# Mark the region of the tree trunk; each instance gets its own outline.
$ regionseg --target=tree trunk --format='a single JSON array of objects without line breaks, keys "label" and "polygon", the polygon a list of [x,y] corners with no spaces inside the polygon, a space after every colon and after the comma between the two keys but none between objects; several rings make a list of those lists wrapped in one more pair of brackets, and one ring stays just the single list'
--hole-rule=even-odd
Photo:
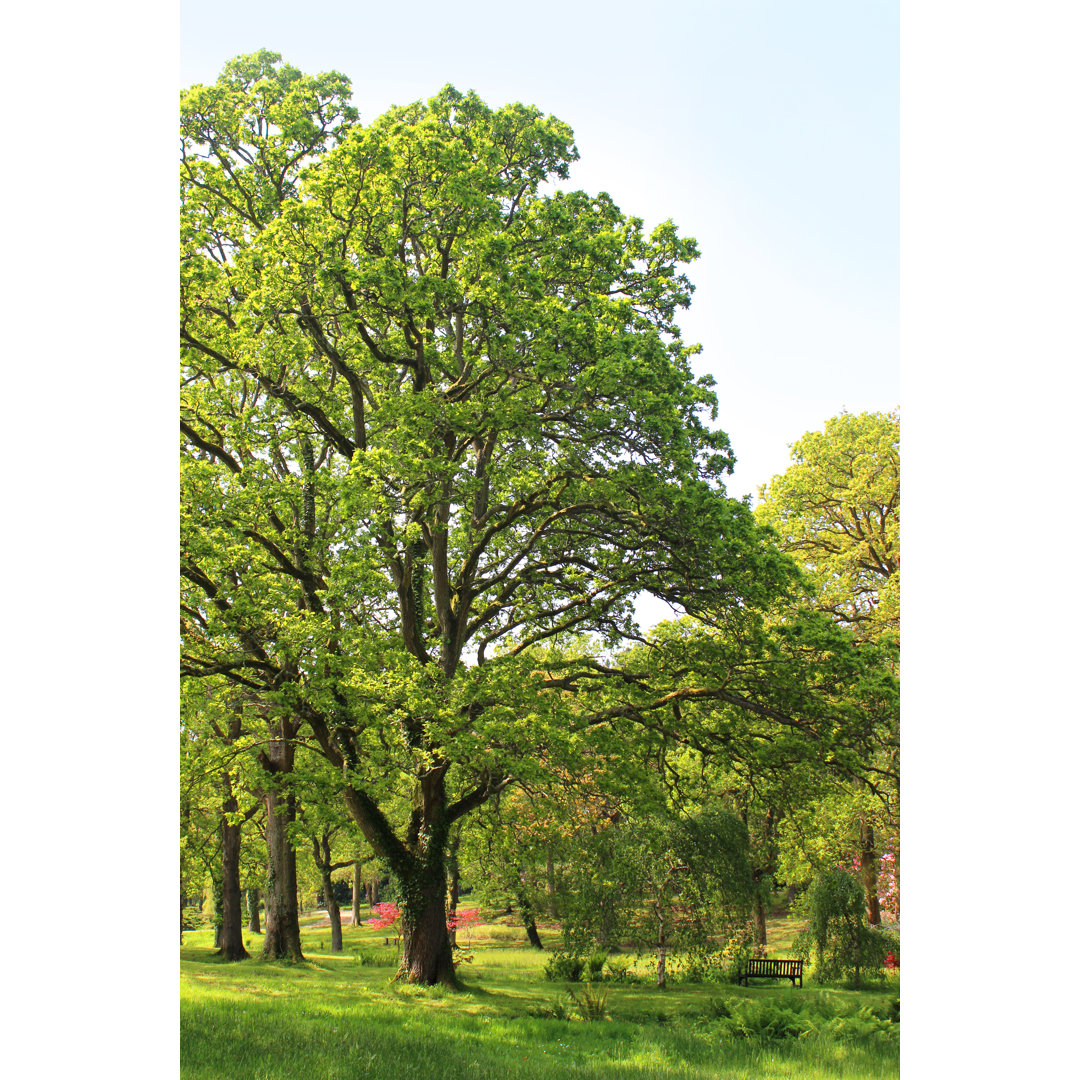
[{"label": "tree trunk", "polygon": [[355,929],[360,923],[360,899],[363,887],[361,879],[362,871],[359,859],[354,863],[353,872],[352,903],[352,925]]},{"label": "tree trunk", "polygon": [[767,936],[766,913],[763,898],[760,887],[754,893],[753,913],[756,945],[764,947],[767,942]]},{"label": "tree trunk", "polygon": [[[456,913],[460,897],[460,876],[457,852],[460,841],[460,827],[448,848],[448,858],[450,869],[450,888],[448,920],[449,925],[453,923],[453,917]],[[450,944],[452,951],[458,947],[456,927],[447,931]]]},{"label": "tree trunk", "polygon": [[327,870],[322,873],[323,888],[329,917],[331,925],[331,952],[341,952],[343,949],[340,907],[336,898],[329,871]]},{"label": "tree trunk", "polygon": [[224,903],[223,892],[223,882],[220,866],[211,869],[211,877],[214,908],[214,949],[220,952],[222,948],[223,936]]},{"label": "tree trunk", "polygon": [[529,942],[533,947],[543,950],[543,946],[536,927],[532,906],[526,888],[522,872],[520,868],[515,889],[515,896],[521,911],[523,922]]},{"label": "tree trunk", "polygon": [[236,961],[249,957],[243,942],[243,916],[240,880],[241,828],[239,822],[230,823],[229,815],[235,815],[238,805],[227,772],[222,777],[224,795],[222,825],[223,854],[222,859],[222,910],[220,954],[228,961]]},{"label": "tree trunk", "polygon": [[287,741],[277,738],[270,743],[266,757],[273,773],[266,796],[267,815],[266,832],[268,855],[268,878],[265,902],[266,920],[263,955],[267,959],[287,958],[296,961],[303,960],[300,939],[295,850],[288,839],[288,829],[296,815],[296,802],[292,793],[279,790],[274,779],[292,772],[293,750]]},{"label": "tree trunk", "polygon": [[537,949],[542,950],[543,946],[542,942],[539,936],[535,921],[530,907],[523,915],[527,937],[531,945]]},{"label": "tree trunk", "polygon": [[548,845],[546,855],[546,864],[547,890],[549,910],[553,917],[558,917],[556,898],[556,886],[553,853],[550,845]]},{"label": "tree trunk", "polygon": [[658,908],[656,909],[659,924],[657,954],[657,988],[666,989],[666,952],[665,931],[663,918]]},{"label": "tree trunk", "polygon": [[446,877],[441,852],[433,859],[427,860],[402,881],[404,898],[402,910],[403,951],[399,975],[410,981],[430,985],[440,984],[457,987],[449,935],[446,923]]},{"label": "tree trunk", "polygon": [[259,890],[250,887],[246,892],[247,905],[249,917],[248,929],[250,933],[261,934],[262,932],[260,924],[259,907]]},{"label": "tree trunk", "polygon": [[775,868],[775,858],[773,850],[773,838],[775,830],[775,811],[769,807],[765,816],[762,832],[761,857],[761,865],[753,870],[755,889],[753,908],[753,914],[756,946],[763,948],[767,943],[767,915],[765,901],[767,895],[771,895],[772,878]]},{"label": "tree trunk", "polygon": [[860,861],[862,881],[866,893],[868,923],[872,926],[880,926],[881,919],[878,892],[878,862],[879,856],[876,850],[873,827],[870,823],[864,820],[861,824],[860,847]]},{"label": "tree trunk", "polygon": [[367,888],[368,902],[369,908],[373,909],[378,902],[379,890],[379,882],[377,878],[368,883]]}]

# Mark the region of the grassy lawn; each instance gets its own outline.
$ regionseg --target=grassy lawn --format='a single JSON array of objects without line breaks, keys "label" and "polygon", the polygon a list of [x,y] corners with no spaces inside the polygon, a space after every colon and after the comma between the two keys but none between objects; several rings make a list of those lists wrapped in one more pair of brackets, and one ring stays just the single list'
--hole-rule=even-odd
[{"label": "grassy lawn", "polygon": [[[869,1006],[883,1012],[899,990],[896,979],[869,991],[768,986],[747,989],[729,985],[676,985],[663,992],[652,986],[605,984],[607,1019],[596,1021],[553,1018],[569,1006],[568,988],[581,997],[582,987],[545,981],[542,968],[550,953],[527,948],[520,929],[495,924],[481,927],[472,936],[473,961],[460,968],[466,988],[460,993],[391,983],[398,950],[384,945],[384,933],[363,928],[344,930],[345,954],[329,954],[329,931],[308,920],[301,937],[308,962],[299,966],[253,960],[224,965],[213,953],[211,931],[186,932],[181,950],[181,1076],[195,1080],[411,1080],[567,1080],[574,1078],[771,1080],[775,1078],[889,1078],[899,1076],[898,1025],[871,1020],[834,1021],[827,1031],[820,1030],[831,1013],[852,1014]],[[814,1014],[816,1030],[769,1039],[737,1031],[725,1011],[754,1020],[776,1012],[775,1005],[787,1009],[786,1017]],[[781,955],[795,928],[780,918],[770,926],[770,955]],[[248,948],[257,955],[262,938],[248,934]]]}]

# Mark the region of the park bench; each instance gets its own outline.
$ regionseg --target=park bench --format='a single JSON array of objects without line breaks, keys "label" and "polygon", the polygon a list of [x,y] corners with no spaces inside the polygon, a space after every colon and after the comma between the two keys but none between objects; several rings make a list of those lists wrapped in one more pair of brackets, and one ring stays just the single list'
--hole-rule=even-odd
[{"label": "park bench", "polygon": [[798,986],[802,988],[802,976],[803,960],[783,959],[748,959],[740,968],[738,974],[738,984],[749,986],[749,978],[790,978],[793,988],[798,978]]}]

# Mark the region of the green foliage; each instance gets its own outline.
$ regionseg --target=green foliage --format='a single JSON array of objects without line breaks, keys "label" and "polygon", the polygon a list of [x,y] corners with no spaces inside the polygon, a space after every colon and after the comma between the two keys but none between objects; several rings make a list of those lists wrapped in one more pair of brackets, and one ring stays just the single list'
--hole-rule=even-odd
[{"label": "green foliage", "polygon": [[605,1020],[608,1016],[607,1004],[608,992],[600,987],[595,987],[586,982],[576,994],[574,990],[567,991],[569,996],[582,1020],[589,1021]]},{"label": "green foliage", "polygon": [[529,1006],[528,1015],[542,1019],[567,1020],[571,1019],[574,1011],[574,1002],[569,993],[558,996],[546,1004],[538,1006]]},{"label": "green foliage", "polygon": [[778,530],[783,548],[795,554],[807,566],[818,588],[817,603],[831,615],[858,628],[863,638],[899,630],[899,517],[900,509],[899,414],[893,413],[842,414],[827,421],[823,432],[810,432],[792,446],[792,466],[762,489],[758,518]]},{"label": "green foliage", "polygon": [[595,942],[609,946],[616,938],[640,948],[654,948],[662,929],[666,946],[697,945],[711,935],[726,940],[746,919],[753,887],[747,862],[747,830],[735,815],[714,812],[683,820],[656,812],[648,816],[625,816],[603,828],[581,836],[580,856],[572,877],[563,924],[564,938],[580,950]]},{"label": "green foliage", "polygon": [[838,981],[850,976],[857,987],[865,977],[881,977],[882,963],[889,951],[899,951],[895,935],[868,927],[866,920],[866,898],[862,885],[856,877],[840,869],[831,869],[815,878],[804,899],[801,911],[808,920],[807,928],[796,937],[795,954],[806,960],[813,954],[812,976],[818,983]]},{"label": "green foliage", "polygon": [[[854,774],[865,764],[871,728],[894,701],[873,655],[824,619],[785,613],[801,588],[799,572],[744,502],[727,498],[722,484],[734,461],[710,379],[696,377],[676,318],[693,291],[684,271],[699,252],[669,221],[649,230],[606,195],[560,189],[578,152],[566,123],[520,103],[496,107],[452,87],[359,125],[343,75],[306,76],[266,51],[231,61],[214,84],[181,95],[181,672],[205,700],[184,706],[213,780],[261,765],[248,788],[302,802],[290,835],[313,853],[297,870],[306,896],[320,885],[314,868],[356,856],[343,826],[336,851],[309,843],[344,824],[330,807],[343,804],[397,883],[409,945],[444,926],[420,909],[440,904],[448,847],[468,817],[518,785],[531,793],[576,788],[577,804],[551,819],[514,809],[491,827],[526,826],[520,861],[495,842],[486,853],[491,893],[540,909],[540,860],[548,856],[569,947],[583,952],[625,933],[641,944],[724,938],[743,920],[752,897],[746,826],[666,797],[667,753],[682,746],[775,772],[812,759]],[[212,867],[209,788],[195,784],[184,835],[184,870],[190,875]],[[634,597],[644,591],[682,606],[692,617],[632,651]]]},{"label": "green foliage", "polygon": [[771,1042],[801,1037],[813,1029],[807,1017],[795,1009],[778,1005],[765,999],[740,1001],[733,1006],[729,1017],[725,1023],[726,1030],[730,1035],[754,1041]]},{"label": "green foliage", "polygon": [[633,960],[614,956],[609,956],[606,962],[606,969],[602,977],[608,982],[626,985],[637,985],[644,981],[642,976],[632,970]]},{"label": "green foliage", "polygon": [[761,1044],[771,1044],[791,1040],[816,1040],[831,1043],[858,1043],[874,1042],[896,1046],[899,1034],[899,1012],[897,999],[876,1004],[845,1003],[839,1007],[806,997],[788,997],[778,1000],[763,997],[715,999],[709,1001],[707,1016],[720,1022],[718,1026],[723,1037]]},{"label": "green foliage", "polygon": [[580,982],[585,969],[586,961],[582,956],[559,951],[551,954],[544,965],[544,976],[550,981],[559,981]]},{"label": "green foliage", "polygon": [[596,952],[585,958],[585,966],[583,975],[586,982],[590,982],[597,981],[601,979],[606,960],[606,953],[602,952]]}]

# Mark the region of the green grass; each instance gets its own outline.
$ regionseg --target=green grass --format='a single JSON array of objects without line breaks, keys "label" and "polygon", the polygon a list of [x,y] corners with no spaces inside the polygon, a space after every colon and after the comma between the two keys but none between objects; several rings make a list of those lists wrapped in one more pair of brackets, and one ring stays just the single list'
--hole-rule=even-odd
[{"label": "green grass", "polygon": [[[813,1033],[769,1042],[733,1034],[730,1023],[718,1018],[712,1003],[720,999],[736,1007],[744,1000],[824,1013],[853,1013],[858,1007],[880,1005],[895,994],[896,986],[861,992],[839,989],[678,985],[662,992],[653,986],[606,985],[608,1020],[590,1022],[542,1018],[558,1003],[567,1004],[567,985],[545,981],[542,968],[548,955],[525,947],[520,929],[511,937],[504,926],[481,927],[471,942],[473,962],[462,966],[463,992],[391,983],[397,951],[383,944],[385,933],[345,927],[345,954],[329,954],[329,930],[308,924],[301,931],[307,963],[296,965],[251,960],[225,965],[213,954],[210,931],[188,932],[181,950],[181,1075],[189,1080],[427,1080],[715,1080],[801,1080],[893,1078],[898,1076],[898,1041],[893,1037],[839,1037]],[[262,938],[246,934],[249,950],[257,954]],[[780,943],[784,928],[777,922],[775,937]]]}]

